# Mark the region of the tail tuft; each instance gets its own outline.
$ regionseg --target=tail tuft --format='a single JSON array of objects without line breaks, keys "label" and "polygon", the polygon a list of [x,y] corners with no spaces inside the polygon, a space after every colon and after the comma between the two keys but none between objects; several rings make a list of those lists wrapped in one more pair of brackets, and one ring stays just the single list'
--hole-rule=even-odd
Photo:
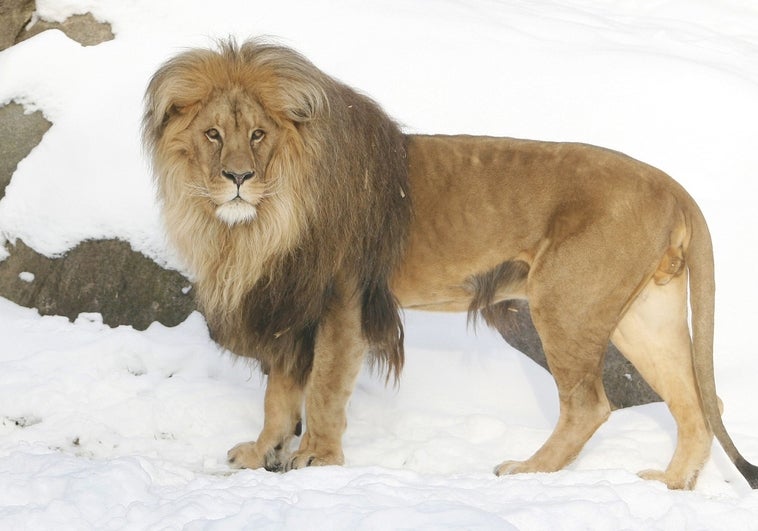
[{"label": "tail tuft", "polygon": [[740,472],[745,478],[749,484],[752,489],[758,489],[758,467],[752,464],[743,458],[738,458],[735,465]]}]

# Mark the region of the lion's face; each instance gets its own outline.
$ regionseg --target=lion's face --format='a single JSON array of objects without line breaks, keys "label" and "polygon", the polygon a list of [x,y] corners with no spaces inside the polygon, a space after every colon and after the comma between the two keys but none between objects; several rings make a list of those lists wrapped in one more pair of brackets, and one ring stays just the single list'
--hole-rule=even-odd
[{"label": "lion's face", "polygon": [[185,133],[189,135],[199,172],[190,178],[193,193],[207,198],[211,203],[217,217],[228,225],[249,222],[254,219],[260,206],[272,192],[266,173],[269,161],[275,149],[279,135],[279,128],[266,114],[260,104],[246,92],[237,90],[220,93],[203,106]]}]

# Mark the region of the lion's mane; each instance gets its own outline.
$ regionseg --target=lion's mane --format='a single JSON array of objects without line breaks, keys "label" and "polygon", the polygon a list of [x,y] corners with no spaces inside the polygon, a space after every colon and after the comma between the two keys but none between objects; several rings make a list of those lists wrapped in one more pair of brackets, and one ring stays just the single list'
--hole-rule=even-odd
[{"label": "lion's mane", "polygon": [[[363,333],[376,360],[397,377],[403,363],[402,325],[397,304],[389,288],[389,278],[404,251],[411,214],[408,192],[405,138],[395,123],[371,100],[330,77],[290,48],[255,40],[239,45],[232,40],[220,43],[216,50],[189,50],[166,62],[151,79],[146,94],[142,136],[151,160],[168,236],[194,277],[197,298],[215,340],[236,354],[258,360],[264,371],[277,367],[304,383],[312,365],[315,340],[323,314],[346,297],[357,294],[361,303]],[[255,221],[233,226],[221,222],[186,183],[188,176],[200,171],[187,132],[195,116],[212,95],[240,89],[255,98],[284,135],[265,172],[274,183],[274,191],[260,206]]]}]

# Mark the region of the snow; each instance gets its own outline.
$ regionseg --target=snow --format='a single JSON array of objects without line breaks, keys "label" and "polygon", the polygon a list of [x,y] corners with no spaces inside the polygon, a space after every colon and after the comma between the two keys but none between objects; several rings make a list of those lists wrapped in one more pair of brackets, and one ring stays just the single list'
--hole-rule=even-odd
[{"label": "snow", "polygon": [[[280,2],[169,0],[37,0],[41,17],[57,20],[88,11],[112,24],[116,40],[86,48],[51,30],[0,53],[0,104],[15,100],[43,113],[55,124],[17,170],[0,204],[0,238],[19,240],[52,257],[89,238],[119,237],[162,264],[183,267],[166,245],[139,136],[142,96],[149,75],[169,56],[189,46],[208,46],[215,37],[269,35],[300,50],[327,72],[370,94],[412,132],[466,133],[582,141],[617,149],[668,171],[695,196],[709,219],[716,249],[718,284],[715,371],[726,424],[741,451],[758,462],[758,413],[749,398],[758,364],[749,332],[758,318],[758,281],[749,268],[758,258],[753,239],[758,222],[753,205],[758,187],[758,9],[751,0],[617,0],[444,0],[433,3],[396,0]],[[0,528],[66,529],[316,529],[460,528],[537,529],[758,529],[758,500],[716,444],[694,492],[672,492],[634,475],[640,469],[665,467],[673,449],[676,429],[664,405],[654,404],[614,412],[573,464],[562,472],[497,478],[490,471],[500,460],[527,457],[547,438],[557,417],[557,397],[550,375],[486,330],[466,332],[465,316],[406,313],[407,363],[399,388],[388,388],[366,369],[349,407],[345,444],[346,466],[308,469],[283,474],[230,470],[224,462],[227,448],[255,437],[262,424],[263,379],[254,368],[215,347],[198,313],[172,329],[156,323],[142,333],[129,327],[108,328],[98,314],[83,314],[73,323],[0,301]]]}]

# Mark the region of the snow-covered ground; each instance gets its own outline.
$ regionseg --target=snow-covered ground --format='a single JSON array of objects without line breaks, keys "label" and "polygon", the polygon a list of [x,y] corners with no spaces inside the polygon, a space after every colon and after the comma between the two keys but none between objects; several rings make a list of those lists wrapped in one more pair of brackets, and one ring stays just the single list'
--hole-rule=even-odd
[{"label": "snow-covered ground", "polygon": [[[52,20],[87,11],[112,24],[116,40],[84,48],[57,32],[47,32],[0,53],[0,104],[14,99],[43,112],[54,124],[39,146],[20,165],[0,205],[0,235],[10,241],[19,238],[46,255],[60,254],[85,238],[120,237],[161,263],[181,267],[165,245],[138,134],[142,96],[148,77],[163,60],[187,46],[208,46],[216,37],[271,35],[303,52],[322,69],[373,96],[411,132],[475,133],[590,142],[617,149],[662,168],[683,183],[703,207],[715,238],[718,277],[716,373],[726,424],[744,455],[758,463],[758,415],[752,395],[758,364],[751,333],[758,318],[758,295],[755,197],[758,187],[758,9],[753,0],[526,0],[348,1],[38,0],[39,12]],[[614,412],[573,464],[560,473],[495,478],[490,469],[503,459],[528,457],[548,435],[557,417],[556,393],[550,375],[487,331],[466,333],[465,316],[407,313],[407,366],[397,390],[365,371],[350,405],[345,467],[314,468],[282,474],[228,470],[224,456],[231,445],[255,437],[262,424],[262,377],[211,343],[199,314],[173,329],[155,324],[145,331],[105,327],[97,315],[82,315],[73,324],[61,317],[45,317],[0,299],[0,528],[7,529],[267,529],[513,528],[524,529],[758,529],[758,500],[717,445],[694,492],[672,492],[634,475],[639,469],[664,467],[672,453],[676,430],[664,405],[656,404]]]}]

